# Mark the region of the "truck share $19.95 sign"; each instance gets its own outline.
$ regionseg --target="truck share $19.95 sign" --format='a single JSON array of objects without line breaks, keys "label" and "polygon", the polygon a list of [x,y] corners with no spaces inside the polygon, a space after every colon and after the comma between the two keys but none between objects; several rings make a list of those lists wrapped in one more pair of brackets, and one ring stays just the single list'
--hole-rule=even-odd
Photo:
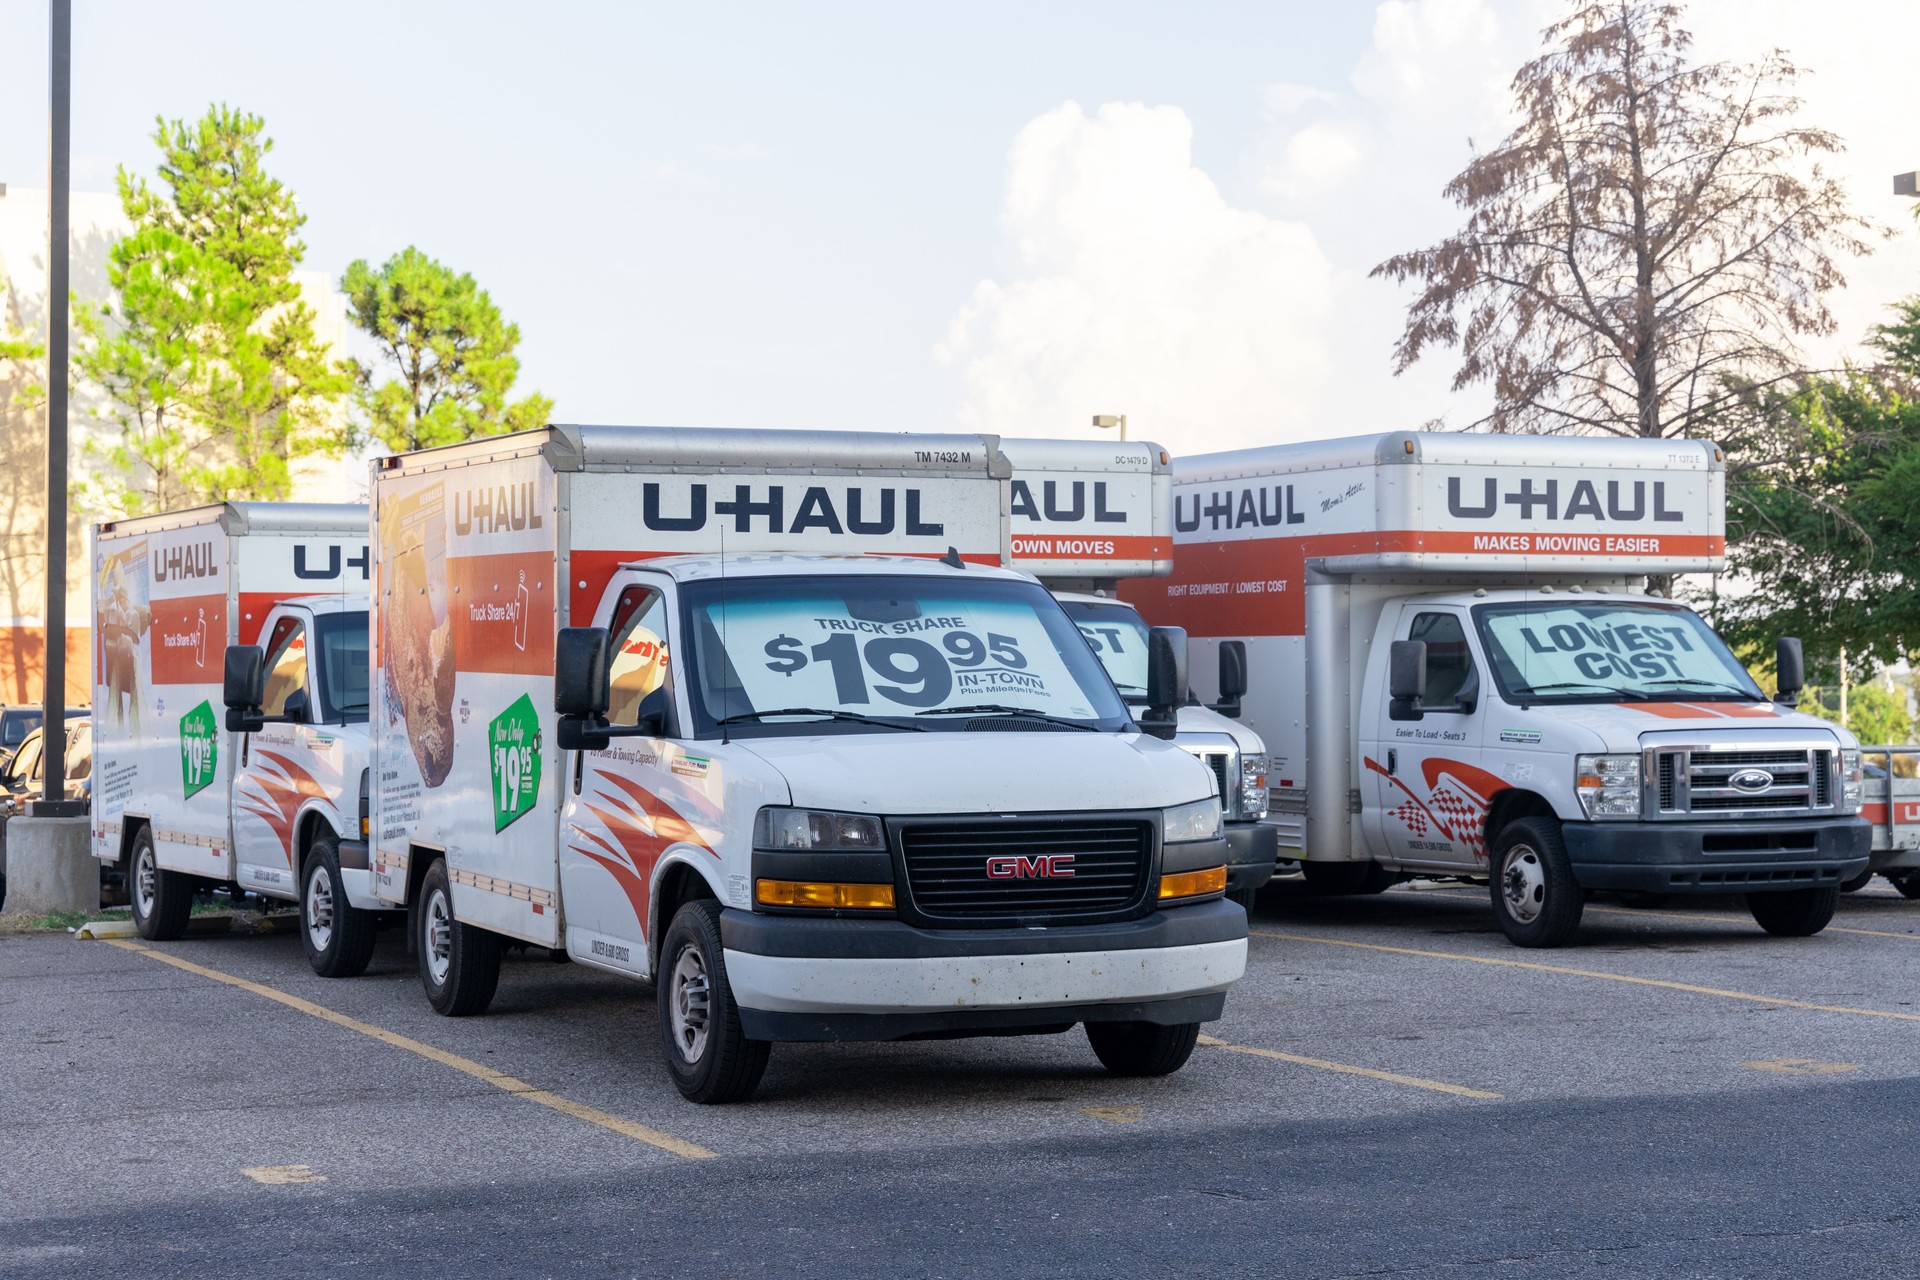
[{"label": "truck share $19.95 sign", "polygon": [[494,826],[498,833],[530,810],[537,798],[541,776],[541,759],[538,716],[530,696],[524,694],[490,723],[488,740],[493,788]]}]

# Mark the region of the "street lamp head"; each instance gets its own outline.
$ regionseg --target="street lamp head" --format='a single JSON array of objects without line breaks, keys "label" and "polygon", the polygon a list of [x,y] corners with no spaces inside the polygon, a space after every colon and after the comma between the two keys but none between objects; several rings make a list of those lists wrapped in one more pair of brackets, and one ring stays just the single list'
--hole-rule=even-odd
[{"label": "street lamp head", "polygon": [[1894,175],[1894,194],[1911,197],[1920,197],[1920,172],[1910,172]]},{"label": "street lamp head", "polygon": [[1111,429],[1121,426],[1124,422],[1124,415],[1101,415],[1094,415],[1091,424],[1098,428]]}]

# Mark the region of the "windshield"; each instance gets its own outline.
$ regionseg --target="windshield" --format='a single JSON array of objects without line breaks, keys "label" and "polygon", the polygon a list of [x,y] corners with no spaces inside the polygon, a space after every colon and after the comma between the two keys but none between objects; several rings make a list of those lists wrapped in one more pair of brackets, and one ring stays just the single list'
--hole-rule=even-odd
[{"label": "windshield", "polygon": [[361,611],[321,614],[314,618],[314,629],[322,673],[321,692],[324,723],[344,723],[367,720],[369,706],[368,613]]},{"label": "windshield", "polygon": [[[686,670],[696,733],[712,735],[724,717],[735,734],[866,732],[896,724],[932,730],[964,730],[970,717],[961,708],[996,707],[1088,728],[1118,730],[1129,726],[1128,713],[1084,641],[1049,595],[1034,583],[963,577],[908,576],[781,577],[695,583],[683,593]],[[816,714],[785,716],[765,714],[802,707]],[[821,712],[860,717],[829,721]]]},{"label": "windshield", "polygon": [[1134,702],[1143,702],[1147,694],[1147,626],[1140,614],[1131,606],[1118,603],[1061,600],[1061,606],[1076,625],[1124,698]]},{"label": "windshield", "polygon": [[1722,640],[1693,611],[1677,605],[1638,601],[1542,602],[1478,605],[1472,610],[1496,679],[1507,700],[1516,702],[1677,701],[1765,701],[1765,696]]}]

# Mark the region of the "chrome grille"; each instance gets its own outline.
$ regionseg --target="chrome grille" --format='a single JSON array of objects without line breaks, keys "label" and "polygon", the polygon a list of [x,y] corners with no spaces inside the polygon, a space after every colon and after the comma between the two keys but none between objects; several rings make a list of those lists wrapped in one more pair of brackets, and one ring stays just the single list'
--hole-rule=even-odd
[{"label": "chrome grille", "polygon": [[[1837,759],[1832,748],[1795,746],[1774,749],[1714,750],[1703,747],[1658,750],[1653,777],[1659,812],[1666,815],[1711,814],[1718,816],[1786,816],[1832,810]],[[1733,786],[1734,779],[1752,770],[1771,775],[1771,783],[1759,791]]]}]

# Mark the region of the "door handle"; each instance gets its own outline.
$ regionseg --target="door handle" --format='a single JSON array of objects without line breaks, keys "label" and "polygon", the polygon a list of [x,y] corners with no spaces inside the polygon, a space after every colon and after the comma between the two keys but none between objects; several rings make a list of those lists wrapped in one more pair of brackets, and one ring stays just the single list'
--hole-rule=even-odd
[{"label": "door handle", "polygon": [[1387,775],[1394,776],[1397,772],[1397,749],[1389,748],[1387,755]]}]

